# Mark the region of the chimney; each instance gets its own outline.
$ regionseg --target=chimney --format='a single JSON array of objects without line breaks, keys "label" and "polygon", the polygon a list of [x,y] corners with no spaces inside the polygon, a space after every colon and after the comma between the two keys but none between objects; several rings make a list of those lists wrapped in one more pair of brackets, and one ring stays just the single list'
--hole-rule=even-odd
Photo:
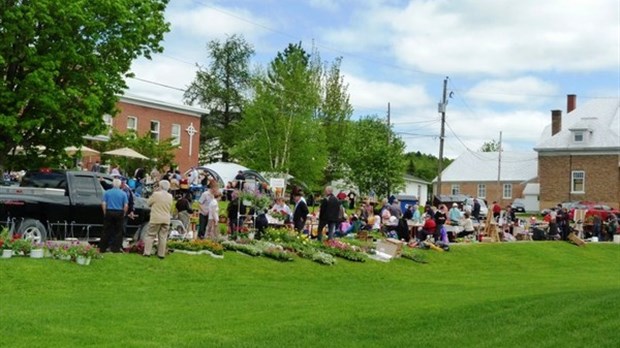
[{"label": "chimney", "polygon": [[578,97],[574,94],[570,94],[568,95],[567,96],[567,113],[569,113],[575,109],[576,107],[576,97]]},{"label": "chimney", "polygon": [[561,125],[562,111],[560,110],[551,110],[552,121],[551,124],[552,136],[556,134],[561,131]]}]

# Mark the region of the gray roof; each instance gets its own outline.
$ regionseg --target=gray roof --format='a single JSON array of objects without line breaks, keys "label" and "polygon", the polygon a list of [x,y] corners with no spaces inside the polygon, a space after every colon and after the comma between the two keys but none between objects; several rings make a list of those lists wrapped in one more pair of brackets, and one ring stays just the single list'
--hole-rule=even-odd
[{"label": "gray roof", "polygon": [[120,95],[119,100],[126,103],[158,109],[173,112],[179,113],[196,117],[200,118],[202,114],[206,114],[210,112],[207,110],[190,106],[174,104],[152,99],[147,98],[143,97],[126,95]]},{"label": "gray roof", "polygon": [[[600,99],[594,99],[566,114],[562,115],[561,124],[561,130],[556,134],[552,136],[550,123],[544,130],[534,150],[540,151],[620,151],[620,98],[602,98]],[[573,131],[582,131],[586,132],[585,141],[578,143],[573,142]]]},{"label": "gray roof", "polygon": [[[467,151],[454,160],[442,173],[442,182],[496,182],[498,178],[498,152],[479,152]],[[537,177],[537,154],[534,152],[513,152],[503,151],[501,164],[500,181],[527,181]],[[433,182],[437,181],[436,177]]]}]

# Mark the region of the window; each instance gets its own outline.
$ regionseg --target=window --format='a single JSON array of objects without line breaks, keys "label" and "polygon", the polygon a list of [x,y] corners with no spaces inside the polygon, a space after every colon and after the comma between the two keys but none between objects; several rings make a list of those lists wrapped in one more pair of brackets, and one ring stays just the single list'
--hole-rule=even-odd
[{"label": "window", "polygon": [[511,199],[512,197],[512,184],[504,184],[503,187],[503,199]]},{"label": "window", "polygon": [[113,126],[113,120],[112,116],[108,114],[104,114],[103,117],[104,124],[106,124],[106,126],[111,127]]},{"label": "window", "polygon": [[151,121],[150,129],[151,137],[154,140],[159,141],[160,127],[160,122],[158,121]]},{"label": "window", "polygon": [[571,176],[572,176],[571,181],[571,193],[585,193],[585,172],[583,171],[572,171]]},{"label": "window", "polygon": [[76,195],[83,196],[91,196],[96,194],[96,185],[94,179],[94,177],[90,176],[84,176],[76,175],[73,180],[73,184],[72,186]]},{"label": "window", "polygon": [[138,122],[137,117],[131,116],[129,116],[127,120],[127,129],[130,130],[137,132],[137,126]]},{"label": "window", "polygon": [[108,114],[104,114],[103,117],[104,124],[107,126],[107,134],[111,134],[113,126],[113,118],[112,116]]},{"label": "window", "polygon": [[173,145],[180,145],[181,141],[181,126],[178,124],[172,124],[171,132],[172,144]]},{"label": "window", "polygon": [[583,142],[584,140],[584,133],[581,131],[575,131],[573,134],[573,138],[574,142]]},{"label": "window", "polygon": [[451,193],[452,195],[456,195],[460,194],[460,188],[459,184],[452,184],[451,189]]},{"label": "window", "polygon": [[478,187],[478,192],[477,196],[480,198],[486,198],[486,185],[484,184],[479,184]]}]

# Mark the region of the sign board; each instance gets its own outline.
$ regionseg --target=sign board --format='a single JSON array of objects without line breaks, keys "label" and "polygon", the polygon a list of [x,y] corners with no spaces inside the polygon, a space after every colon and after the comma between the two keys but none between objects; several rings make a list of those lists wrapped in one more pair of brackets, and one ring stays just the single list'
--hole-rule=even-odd
[{"label": "sign board", "polygon": [[283,178],[271,178],[270,181],[270,186],[275,189],[275,188],[279,188],[284,189],[286,185],[285,179]]},{"label": "sign board", "polygon": [[276,197],[283,197],[284,192],[286,185],[286,180],[283,178],[271,178],[270,181],[270,185],[275,194]]}]

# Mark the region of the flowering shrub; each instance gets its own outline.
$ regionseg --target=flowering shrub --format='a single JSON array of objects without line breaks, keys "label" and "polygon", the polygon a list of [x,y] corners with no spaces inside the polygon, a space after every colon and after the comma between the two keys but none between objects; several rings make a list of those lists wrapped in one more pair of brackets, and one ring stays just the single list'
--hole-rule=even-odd
[{"label": "flowering shrub", "polygon": [[336,240],[329,240],[325,241],[321,248],[323,252],[352,261],[361,262],[365,262],[366,258],[364,254],[354,249],[354,247],[346,243]]},{"label": "flowering shrub", "polygon": [[250,244],[245,244],[237,243],[233,241],[223,241],[222,243],[223,247],[227,250],[234,251],[238,251],[245,254],[252,256],[259,256],[262,254],[262,250],[258,247],[254,245]]},{"label": "flowering shrub", "polygon": [[263,251],[263,255],[270,258],[274,259],[278,261],[293,261],[293,258],[290,253],[286,251],[276,247],[270,247],[272,248],[267,248]]},{"label": "flowering shrub", "polygon": [[168,248],[172,249],[192,251],[208,250],[214,254],[219,255],[223,255],[224,247],[220,243],[207,239],[202,240],[180,241],[176,240],[172,240],[167,243]]}]

